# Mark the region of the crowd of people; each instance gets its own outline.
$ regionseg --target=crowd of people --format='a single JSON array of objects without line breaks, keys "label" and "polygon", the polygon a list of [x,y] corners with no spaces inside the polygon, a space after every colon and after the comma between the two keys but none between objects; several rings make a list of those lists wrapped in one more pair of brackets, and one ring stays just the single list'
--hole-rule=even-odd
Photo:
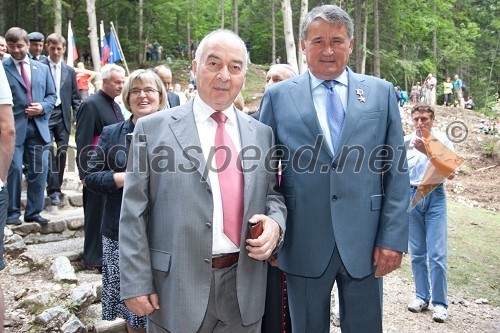
[{"label": "crowd of people", "polygon": [[[474,105],[471,95],[468,95],[466,102],[464,95],[466,87],[465,83],[464,83],[457,73],[454,77],[454,81],[452,81],[450,76],[446,76],[443,85],[443,106],[452,106],[474,110]],[[412,86],[411,95],[413,104],[424,103],[432,106],[436,105],[437,97],[436,99],[437,78],[431,73],[429,73],[422,86],[419,80]]]},{"label": "crowd of people", "polygon": [[[348,14],[336,5],[322,5],[309,11],[300,29],[300,44],[309,68],[301,76],[289,64],[275,64],[268,71],[259,112],[250,116],[242,112],[241,93],[247,70],[247,48],[241,37],[228,30],[215,30],[204,37],[194,52],[189,87],[184,93],[167,66],[134,70],[127,78],[124,68],[108,63],[97,74],[79,63],[75,70],[62,61],[67,41],[58,34],[27,33],[23,28],[10,28],[4,36],[9,55],[0,70],[0,226],[21,224],[20,196],[24,165],[26,173],[28,199],[23,222],[49,223],[43,215],[45,191],[54,205],[61,204],[61,186],[72,119],[76,121],[77,164],[83,191],[85,241],[83,263],[86,268],[102,271],[102,319],[126,318],[128,332],[249,332],[329,332],[331,291],[335,283],[339,291],[340,325],[345,332],[382,332],[382,278],[400,266],[403,254],[410,248],[416,292],[407,309],[413,312],[425,311],[432,302],[434,322],[447,320],[446,257],[447,242],[445,180],[452,178],[457,162],[451,142],[433,128],[436,79],[430,74],[423,87],[412,89],[414,133],[404,138],[395,90],[388,81],[355,73],[347,66],[353,46],[354,25]],[[392,159],[363,158],[364,154],[380,154],[380,146],[391,150]],[[100,87],[91,95],[88,83],[99,76]],[[457,98],[463,98],[462,90],[448,87]],[[0,270],[5,266],[0,255]]]}]

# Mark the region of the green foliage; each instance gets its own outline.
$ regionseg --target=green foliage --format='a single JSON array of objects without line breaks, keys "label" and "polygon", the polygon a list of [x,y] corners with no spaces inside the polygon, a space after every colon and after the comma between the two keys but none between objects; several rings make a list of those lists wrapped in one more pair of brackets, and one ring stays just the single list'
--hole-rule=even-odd
[{"label": "green foliage", "polygon": [[[410,0],[391,1],[379,0],[381,61],[381,75],[405,88],[417,80],[422,81],[428,73],[434,73],[440,85],[446,76],[459,75],[468,85],[466,93],[474,96],[476,108],[483,109],[499,89],[500,60],[498,62],[500,31],[499,1],[491,0],[434,0],[430,1]],[[186,44],[189,38],[198,43],[208,32],[221,27],[224,11],[224,28],[233,29],[233,0],[225,0],[222,12],[222,0],[144,0],[143,41],[139,40],[138,0],[96,0],[97,23],[103,20],[109,35],[109,21],[114,21],[128,63],[135,62],[145,51],[146,41],[158,40],[164,49],[164,54],[174,58],[177,43]],[[243,40],[252,44],[251,62],[260,64],[273,62],[272,53],[271,1],[275,3],[276,55],[285,60],[286,56],[280,0],[273,0],[239,0],[238,12],[239,22],[239,33]],[[5,2],[4,30],[11,26],[20,26],[29,31],[41,31],[46,35],[52,32],[54,23],[53,0],[19,0]],[[76,0],[64,0],[62,13],[63,35],[67,32],[67,20],[71,19],[77,46],[80,52],[90,49],[86,1]],[[368,9],[366,74],[373,73],[373,16],[373,2],[361,0],[363,8],[354,8],[355,1],[339,1],[333,2],[342,6],[354,17],[355,11]],[[295,39],[298,46],[299,19],[301,0],[291,0]],[[324,2],[319,0],[309,0],[309,9]],[[190,34],[188,38],[188,21]]]}]

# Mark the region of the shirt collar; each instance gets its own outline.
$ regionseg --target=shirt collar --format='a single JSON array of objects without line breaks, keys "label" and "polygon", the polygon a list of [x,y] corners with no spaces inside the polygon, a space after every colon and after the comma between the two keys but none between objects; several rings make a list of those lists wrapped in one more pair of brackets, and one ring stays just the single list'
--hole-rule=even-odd
[{"label": "shirt collar", "polygon": [[25,63],[29,65],[30,65],[30,58],[26,55],[24,59],[20,60],[17,60],[13,58],[12,59],[15,63],[15,64],[17,67],[19,63]]},{"label": "shirt collar", "polygon": [[[334,80],[346,87],[348,87],[348,77],[347,73],[348,69],[346,66],[346,69],[336,78]],[[324,80],[317,77],[309,70],[308,69],[309,74],[311,83],[311,89],[314,89],[320,85],[321,85]]]},{"label": "shirt collar", "polygon": [[[203,123],[209,119],[214,112],[217,112],[209,106],[197,95],[195,95],[193,103],[193,110],[195,117],[196,123]],[[222,111],[228,118],[227,123],[231,125],[236,124],[236,116],[233,104],[231,104],[228,108]]]},{"label": "shirt collar", "polygon": [[58,67],[56,68],[61,68],[61,61],[58,62],[60,63],[56,63],[49,57],[48,56],[48,60],[52,68],[53,65],[55,65]]}]

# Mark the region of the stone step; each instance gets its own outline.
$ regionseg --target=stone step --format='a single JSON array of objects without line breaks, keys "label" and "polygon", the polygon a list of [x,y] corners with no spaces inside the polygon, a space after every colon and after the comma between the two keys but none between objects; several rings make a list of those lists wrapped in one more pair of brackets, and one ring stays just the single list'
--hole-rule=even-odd
[{"label": "stone step", "polygon": [[13,232],[23,237],[25,244],[41,243],[59,241],[65,239],[77,237],[83,237],[84,215],[82,206],[77,208],[59,209],[50,211],[48,210],[42,212],[41,215],[50,220],[47,224],[41,224],[34,222],[24,222],[20,225],[16,226],[9,226]]},{"label": "stone step", "polygon": [[94,327],[96,333],[127,333],[126,321],[124,319],[118,318],[116,320],[112,321],[105,321],[103,320],[95,324]]},{"label": "stone step", "polygon": [[54,259],[60,256],[66,256],[71,261],[77,261],[83,258],[83,253],[84,237],[76,237],[52,242],[31,244],[27,248],[43,256]]},{"label": "stone step", "polygon": [[[63,190],[64,196],[61,197],[61,205],[57,206],[53,206],[49,197],[47,195],[45,198],[45,202],[44,204],[47,211],[52,212],[60,210],[61,208],[76,207],[83,207],[83,196],[81,190]],[[26,206],[27,196],[27,192],[23,191],[21,194],[21,210],[24,210]]]}]

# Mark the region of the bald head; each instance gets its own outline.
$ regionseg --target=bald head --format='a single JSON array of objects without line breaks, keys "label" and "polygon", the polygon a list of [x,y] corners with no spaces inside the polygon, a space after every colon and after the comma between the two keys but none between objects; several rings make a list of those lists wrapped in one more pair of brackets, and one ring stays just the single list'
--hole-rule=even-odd
[{"label": "bald head", "polygon": [[276,64],[272,66],[271,67],[266,76],[266,86],[269,86],[278,82],[286,80],[297,75],[297,74],[294,69],[290,65],[286,64]]},{"label": "bald head", "polygon": [[167,66],[161,65],[154,68],[154,72],[159,76],[164,85],[167,92],[171,89],[170,88],[172,81],[172,71]]}]

